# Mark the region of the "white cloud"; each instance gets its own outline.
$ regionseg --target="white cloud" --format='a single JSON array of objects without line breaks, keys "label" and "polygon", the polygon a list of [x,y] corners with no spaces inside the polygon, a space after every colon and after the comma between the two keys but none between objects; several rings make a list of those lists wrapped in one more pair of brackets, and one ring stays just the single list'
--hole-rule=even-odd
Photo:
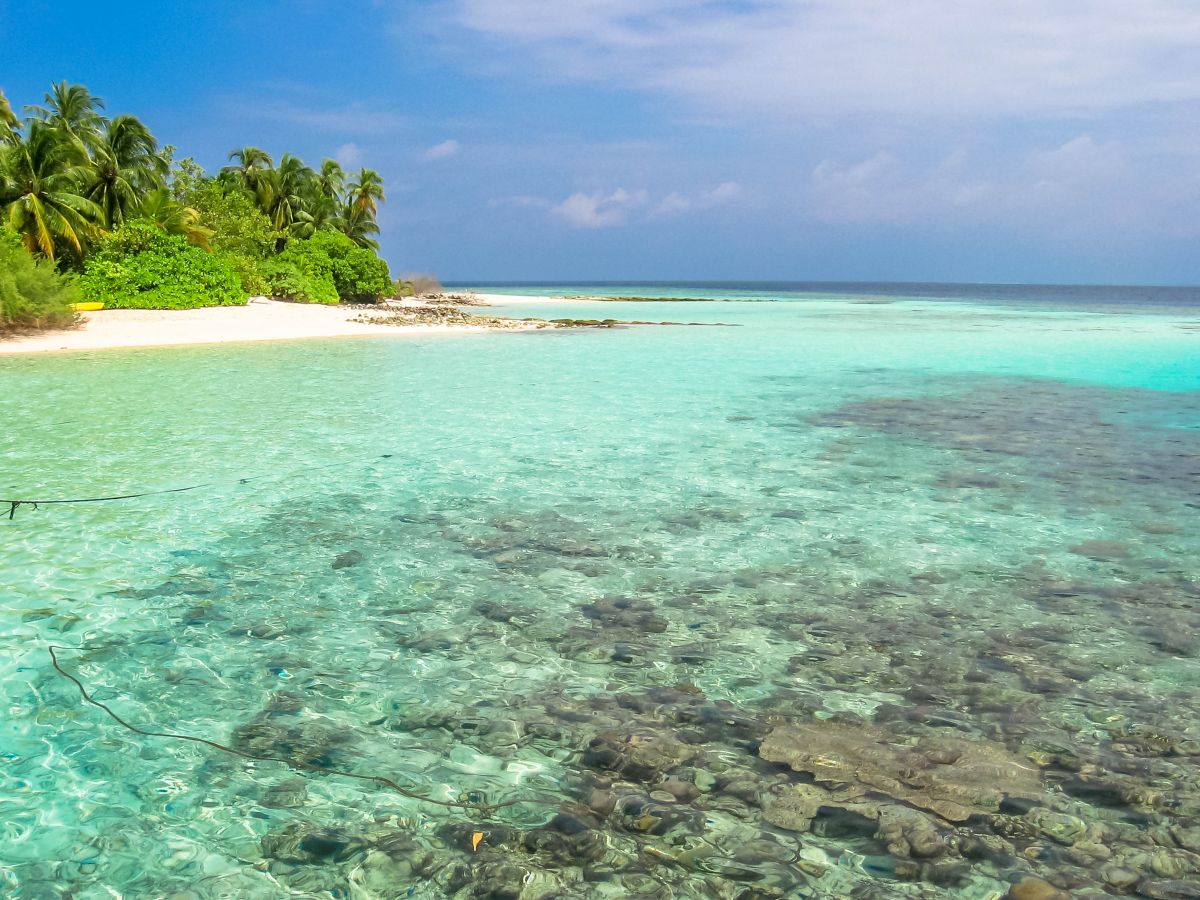
[{"label": "white cloud", "polygon": [[342,145],[335,151],[335,160],[346,169],[351,169],[361,167],[363,158],[361,148],[355,143],[351,142]]},{"label": "white cloud", "polygon": [[554,4],[541,0],[447,0],[451,27],[485,38],[485,49],[513,68],[683,96],[710,110],[736,111],[773,120],[803,120],[811,116],[883,113],[993,117],[1077,113],[1159,102],[1182,102],[1200,99],[1200,18],[1193,0],[1079,0],[1048,3],[1044,0],[767,0],[578,0]]},{"label": "white cloud", "polygon": [[456,140],[452,139],[448,139],[429,148],[423,153],[422,158],[427,161],[434,161],[444,159],[453,156],[458,153],[461,148],[460,143]]},{"label": "white cloud", "polygon": [[741,196],[742,188],[737,182],[728,181],[720,184],[711,190],[704,193],[701,197],[700,201],[703,206],[712,206],[719,205],[734,201]]},{"label": "white cloud", "polygon": [[657,204],[653,211],[654,215],[663,217],[682,214],[696,210],[705,210],[732,203],[742,195],[743,189],[737,182],[726,181],[711,189],[691,195],[675,192],[669,193]]},{"label": "white cloud", "polygon": [[667,216],[681,214],[689,211],[692,207],[692,202],[690,198],[678,192],[672,192],[663,198],[655,208],[654,213],[660,216]]},{"label": "white cloud", "polygon": [[812,211],[820,220],[837,224],[901,226],[948,230],[977,227],[1077,241],[1161,233],[1181,233],[1182,208],[1200,200],[1200,184],[1185,185],[1178,168],[1163,174],[1128,159],[1125,145],[1115,141],[1100,142],[1085,133],[1056,146],[1036,149],[1014,158],[975,159],[960,149],[932,162],[922,162],[883,151],[850,163],[827,158],[811,171],[808,188]]},{"label": "white cloud", "polygon": [[896,169],[897,162],[888,152],[880,151],[873,156],[860,162],[848,165],[839,164],[830,160],[826,160],[817,165],[813,172],[813,179],[819,189],[842,193],[858,191],[866,189]]},{"label": "white cloud", "polygon": [[1039,175],[1042,184],[1073,183],[1111,178],[1119,174],[1124,166],[1122,150],[1116,142],[1099,143],[1090,135],[1084,134],[1050,150],[1031,152],[1026,163],[1031,171]]},{"label": "white cloud", "polygon": [[[582,229],[639,227],[695,215],[698,234],[732,226],[719,211],[750,203],[780,231],[831,233],[830,223],[861,235],[939,232],[939,241],[1019,241],[1022,247],[1053,247],[1055,238],[1101,237],[1110,246],[1130,245],[1142,235],[1200,235],[1200,132],[1195,128],[1200,92],[1200,12],[1194,0],[706,0],[434,0],[420,10],[388,0],[404,23],[433,28],[449,64],[520,90],[522,114],[556,98],[542,87],[566,82],[601,86],[605,98],[598,110],[577,110],[607,125],[616,103],[624,141],[592,142],[568,135],[594,132],[554,116],[542,126],[500,112],[493,131],[474,130],[470,167],[496,210]],[[433,127],[455,135],[478,124],[445,121]],[[657,98],[649,106],[619,92]]]},{"label": "white cloud", "polygon": [[494,198],[487,204],[492,208],[520,208],[548,210],[553,217],[577,229],[601,229],[626,225],[635,214],[643,219],[678,215],[693,211],[705,210],[731,203],[742,195],[743,189],[737,182],[727,181],[709,189],[692,193],[670,192],[654,203],[648,190],[632,190],[621,187],[611,191],[576,192],[557,203],[538,196],[522,195]]},{"label": "white cloud", "polygon": [[811,199],[814,212],[823,221],[855,224],[872,223],[958,227],[964,223],[991,220],[1008,210],[1018,181],[1008,178],[1002,187],[996,183],[995,167],[985,165],[989,175],[981,177],[965,152],[957,150],[929,165],[914,164],[883,151],[857,162],[847,164],[827,159],[815,167],[810,176]]},{"label": "white cloud", "polygon": [[911,213],[922,214],[907,204],[910,195],[921,192],[914,183],[914,174],[905,171],[900,162],[888,152],[880,151],[870,157],[857,162],[845,163],[827,159],[818,164],[810,174],[816,214],[827,221],[859,222],[876,221],[904,221]]},{"label": "white cloud", "polygon": [[625,224],[631,211],[645,206],[648,196],[646,191],[631,191],[620,188],[608,194],[602,192],[588,193],[578,192],[571,195],[552,209],[553,214],[574,228],[587,229],[601,229]]}]

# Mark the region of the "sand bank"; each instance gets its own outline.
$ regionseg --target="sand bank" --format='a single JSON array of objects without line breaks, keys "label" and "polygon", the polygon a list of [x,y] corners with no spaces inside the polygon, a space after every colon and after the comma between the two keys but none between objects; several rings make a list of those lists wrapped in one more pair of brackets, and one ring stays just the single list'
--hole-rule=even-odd
[{"label": "sand bank", "polygon": [[489,306],[500,307],[517,305],[522,306],[538,304],[554,305],[559,304],[575,306],[580,305],[593,305],[597,307],[613,308],[613,304],[604,301],[594,300],[582,300],[570,298],[532,295],[511,295],[480,293],[472,293],[473,297]]}]

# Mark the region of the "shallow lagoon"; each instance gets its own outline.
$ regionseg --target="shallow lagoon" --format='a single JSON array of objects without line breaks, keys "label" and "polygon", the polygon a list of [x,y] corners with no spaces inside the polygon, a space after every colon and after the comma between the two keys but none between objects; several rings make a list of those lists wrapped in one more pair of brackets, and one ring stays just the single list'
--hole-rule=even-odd
[{"label": "shallow lagoon", "polygon": [[[1043,877],[1082,896],[1121,892],[1184,898],[1200,872],[1200,311],[890,299],[886,304],[829,295],[788,303],[612,304],[604,316],[736,325],[366,339],[1,360],[5,497],[103,496],[213,482],[206,490],[107,504],[21,508],[3,524],[1,878],[10,896],[351,897],[998,897],[1021,878]],[[129,721],[295,762],[254,762],[202,745],[133,734],[90,705],[51,667],[47,646],[60,646],[62,665]],[[387,787],[314,771],[313,767],[388,777],[409,792],[472,808],[424,804]],[[554,309],[554,316],[597,317],[593,307]]]}]

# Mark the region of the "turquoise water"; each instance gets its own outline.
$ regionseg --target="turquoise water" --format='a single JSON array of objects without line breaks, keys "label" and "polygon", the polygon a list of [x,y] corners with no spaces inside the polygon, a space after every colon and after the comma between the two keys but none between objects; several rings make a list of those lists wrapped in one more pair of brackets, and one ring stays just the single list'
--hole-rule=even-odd
[{"label": "turquoise water", "polygon": [[[1042,877],[1081,897],[1123,892],[1182,898],[1200,873],[1200,310],[1150,304],[1085,305],[821,295],[802,302],[532,306],[509,314],[720,322],[730,325],[354,339],[0,359],[4,498],[95,497],[212,483],[202,490],[108,503],[18,508],[2,530],[0,885],[12,897],[999,897],[1021,878]],[[204,737],[258,760],[194,742],[135,734],[92,705],[51,664],[48,646],[97,699],[139,729]],[[394,787],[329,772],[387,777]]]}]

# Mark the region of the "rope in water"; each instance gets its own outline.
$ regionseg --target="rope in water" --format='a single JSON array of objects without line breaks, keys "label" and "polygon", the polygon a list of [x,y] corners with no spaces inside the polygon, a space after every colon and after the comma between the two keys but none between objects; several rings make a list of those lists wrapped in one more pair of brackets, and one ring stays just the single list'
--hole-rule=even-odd
[{"label": "rope in water", "polygon": [[[74,683],[85,703],[101,710],[122,727],[138,735],[196,743],[252,761],[281,763],[294,769],[338,776],[380,785],[410,799],[447,808],[469,810],[488,816],[499,809],[537,800],[517,798],[496,803],[481,803],[436,799],[405,788],[390,778],[380,775],[368,775],[320,766],[300,760],[268,755],[253,754],[200,736],[146,729],[130,723],[109,706],[93,697],[82,680],[63,668],[57,655],[59,651],[89,652],[91,648],[48,645],[52,665],[58,674]],[[139,492],[131,494],[89,498],[40,500],[12,499],[0,500],[0,504],[9,504],[8,519],[13,519],[19,506],[30,506],[36,509],[42,505],[108,502],[192,491],[227,483],[244,484],[271,476],[264,474],[237,479],[231,482],[210,482],[178,488]],[[339,467],[345,464],[335,463],[301,469],[289,474],[297,474]],[[391,459],[394,454],[380,454],[379,459]]]},{"label": "rope in water", "polygon": [[[181,493],[212,487],[225,483],[244,484],[272,476],[269,474],[244,477],[228,482],[210,482],[177,488],[138,492],[129,494],[100,497],[71,499],[43,499],[39,500],[19,499],[0,499],[0,505],[8,504],[8,520],[14,519],[17,509],[22,506],[29,506],[36,510],[42,505],[95,503],[125,500],[151,496]],[[341,462],[327,465],[310,467],[294,471],[292,475],[324,470],[342,466]],[[388,459],[394,455],[390,454],[380,454],[379,459]]]},{"label": "rope in water", "polygon": [[68,647],[49,645],[48,649],[53,667],[61,675],[75,684],[84,702],[102,710],[113,720],[131,732],[147,737],[164,738],[201,744],[232,755],[255,761],[282,763],[292,768],[348,778],[380,785],[411,799],[448,808],[471,810],[488,816],[498,809],[532,801],[521,799],[513,799],[491,804],[435,799],[405,788],[386,776],[361,774],[321,766],[303,761],[281,757],[254,754],[202,737],[171,732],[160,732],[141,728],[127,721],[110,707],[92,696],[80,679],[63,668],[56,652],[72,650],[87,652],[89,647]]}]

